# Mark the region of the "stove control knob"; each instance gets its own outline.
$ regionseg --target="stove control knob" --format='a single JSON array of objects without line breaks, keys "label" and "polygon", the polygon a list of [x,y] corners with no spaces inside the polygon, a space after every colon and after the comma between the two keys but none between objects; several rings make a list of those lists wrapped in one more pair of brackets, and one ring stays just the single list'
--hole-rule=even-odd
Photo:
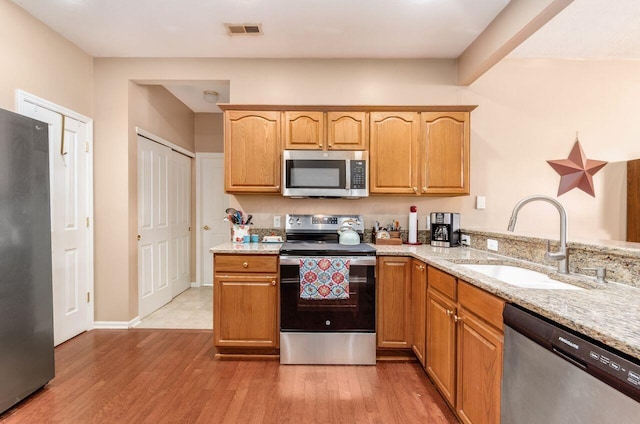
[{"label": "stove control knob", "polygon": [[297,225],[301,225],[302,223],[300,218],[297,218],[297,222],[296,220]]},{"label": "stove control knob", "polygon": [[326,326],[330,326],[331,324],[330,320],[326,320],[325,323]]},{"label": "stove control knob", "polygon": [[294,224],[294,219],[295,218],[291,217],[289,219],[289,224],[292,225]]}]

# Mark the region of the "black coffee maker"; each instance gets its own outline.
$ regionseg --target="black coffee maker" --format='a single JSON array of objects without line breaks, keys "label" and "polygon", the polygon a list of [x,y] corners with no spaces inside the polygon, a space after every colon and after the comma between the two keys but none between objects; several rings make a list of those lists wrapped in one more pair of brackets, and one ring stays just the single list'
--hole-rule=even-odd
[{"label": "black coffee maker", "polygon": [[460,245],[460,213],[438,212],[431,212],[430,217],[431,227],[430,231],[431,237],[431,245],[439,247],[452,247]]}]

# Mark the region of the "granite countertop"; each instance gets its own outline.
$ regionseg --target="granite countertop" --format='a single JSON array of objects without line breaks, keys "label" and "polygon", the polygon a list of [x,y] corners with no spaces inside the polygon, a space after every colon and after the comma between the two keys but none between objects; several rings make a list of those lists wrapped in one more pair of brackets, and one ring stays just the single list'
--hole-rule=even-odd
[{"label": "granite countertop", "polygon": [[[480,250],[465,247],[445,248],[428,245],[415,246],[401,245],[374,245],[378,256],[408,256],[416,258],[513,303],[528,309],[634,357],[640,359],[640,310],[637,306],[640,298],[640,289],[618,283],[596,284],[594,278],[572,274],[568,276],[557,274],[556,269]],[[460,266],[463,263],[513,264],[545,273],[558,280],[582,286],[586,290],[557,290],[529,289],[517,287]],[[229,242],[209,249],[213,253],[278,254],[282,243],[255,243],[239,244]]]},{"label": "granite countertop", "polygon": [[[640,310],[637,306],[640,298],[640,289],[618,283],[596,284],[594,278],[584,277],[573,274],[569,276],[557,274],[556,269],[487,252],[464,247],[448,248],[440,248],[429,245],[417,246],[396,245],[396,246],[376,245],[377,256],[409,256],[414,257],[513,303],[533,311],[634,357],[640,359]],[[488,263],[513,264],[545,273],[558,280],[575,284],[587,288],[584,290],[549,290],[520,288],[459,266],[463,263]]]},{"label": "granite countertop", "polygon": [[278,254],[283,243],[239,243],[227,242],[220,245],[218,245],[209,249],[210,253],[234,253],[257,254]]}]

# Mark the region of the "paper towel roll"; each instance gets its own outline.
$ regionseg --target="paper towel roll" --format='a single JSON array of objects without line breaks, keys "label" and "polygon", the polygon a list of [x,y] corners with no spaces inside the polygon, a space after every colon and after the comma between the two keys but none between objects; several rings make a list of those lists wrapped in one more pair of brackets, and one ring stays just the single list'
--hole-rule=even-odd
[{"label": "paper towel roll", "polygon": [[413,244],[417,243],[417,212],[410,212],[409,217],[408,238],[408,243],[413,243]]}]

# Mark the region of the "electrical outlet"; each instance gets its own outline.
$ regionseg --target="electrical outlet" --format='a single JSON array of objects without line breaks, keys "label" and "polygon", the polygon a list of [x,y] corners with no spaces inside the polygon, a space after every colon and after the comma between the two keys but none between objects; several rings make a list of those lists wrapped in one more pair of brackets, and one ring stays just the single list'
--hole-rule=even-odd
[{"label": "electrical outlet", "polygon": [[498,241],[496,240],[491,239],[487,239],[487,249],[490,250],[494,251],[498,251]]},{"label": "electrical outlet", "polygon": [[273,219],[273,227],[276,228],[280,228],[281,226],[281,216],[274,216]]},{"label": "electrical outlet", "polygon": [[462,236],[461,234],[461,238],[460,240],[462,245],[466,246],[470,246],[470,236],[468,235],[463,234]]}]

